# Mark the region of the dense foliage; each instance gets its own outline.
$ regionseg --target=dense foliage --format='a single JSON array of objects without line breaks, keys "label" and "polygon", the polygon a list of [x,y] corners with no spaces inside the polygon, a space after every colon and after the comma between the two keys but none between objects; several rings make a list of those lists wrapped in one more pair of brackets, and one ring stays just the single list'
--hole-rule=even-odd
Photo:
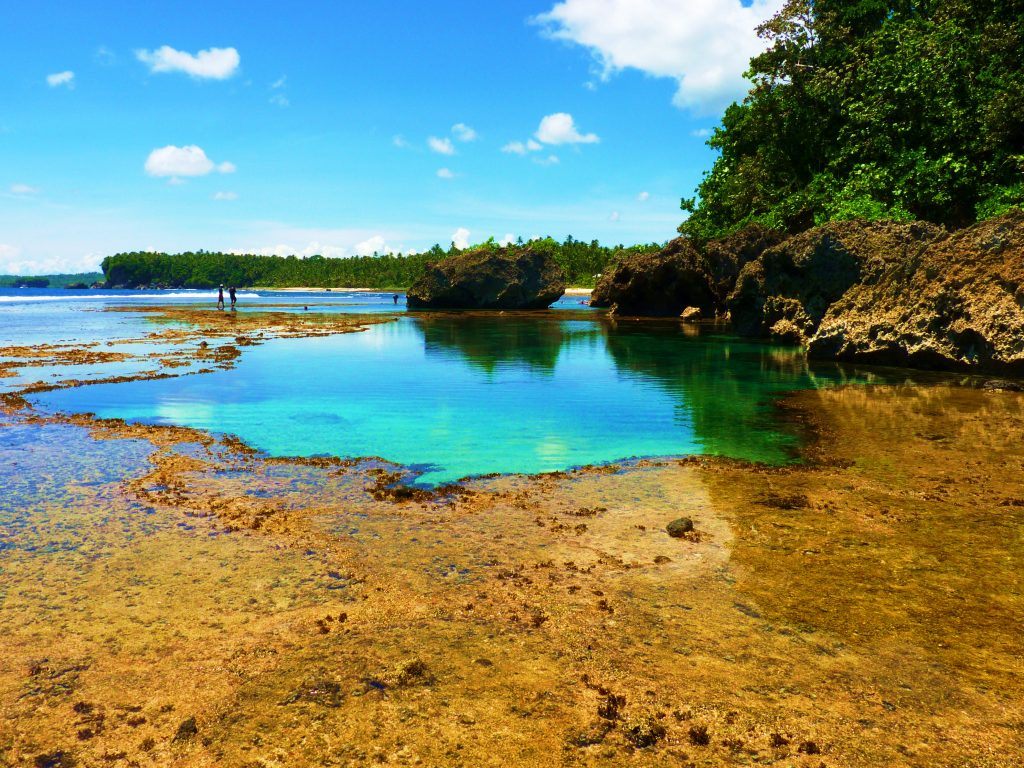
[{"label": "dense foliage", "polygon": [[23,285],[27,287],[39,287],[62,288],[74,283],[85,283],[90,285],[96,282],[103,282],[104,276],[99,273],[78,273],[76,274],[59,274],[32,276],[0,275],[0,287],[18,287]]},{"label": "dense foliage", "polygon": [[956,227],[998,214],[1024,201],[1024,0],[790,0],[781,12],[759,30],[771,43],[769,50],[753,59],[748,74],[754,85],[743,103],[730,106],[708,144],[721,153],[698,189],[698,199],[682,201],[692,214],[679,230],[699,241],[728,233],[753,220],[793,232],[832,219],[919,219]]},{"label": "dense foliage", "polygon": [[[340,258],[242,255],[201,251],[176,254],[145,252],[122,253],[105,258],[102,265],[108,285],[125,287],[154,286],[202,288],[220,285],[278,287],[347,287],[401,289],[410,286],[428,263],[442,259],[458,251],[453,248],[447,251],[436,245],[427,252],[407,255],[393,254]],[[628,252],[657,250],[660,245],[607,248],[594,241],[588,243],[568,237],[562,244],[550,238],[538,239],[513,247],[528,247],[550,254],[563,269],[570,285],[592,286],[597,275]],[[499,248],[492,240],[475,248]]]}]

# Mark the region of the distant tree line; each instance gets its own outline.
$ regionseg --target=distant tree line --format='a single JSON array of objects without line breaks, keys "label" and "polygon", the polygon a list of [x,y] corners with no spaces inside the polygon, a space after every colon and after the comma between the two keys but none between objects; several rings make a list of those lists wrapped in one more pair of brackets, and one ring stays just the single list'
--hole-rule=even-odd
[{"label": "distant tree line", "polygon": [[97,272],[93,273],[56,274],[29,276],[7,275],[0,275],[0,288],[7,287],[63,288],[73,284],[83,284],[90,285],[104,280],[104,275]]},{"label": "distant tree line", "polygon": [[[422,273],[426,265],[446,258],[459,252],[454,246],[446,250],[436,245],[426,252],[413,254],[377,254],[344,258],[269,256],[201,251],[172,254],[153,252],[119,253],[104,259],[102,264],[106,285],[124,287],[210,288],[219,285],[281,287],[350,287],[388,289],[408,288]],[[592,286],[597,276],[628,253],[659,250],[660,244],[606,247],[596,241],[586,242],[569,237],[561,243],[551,238],[520,241],[513,247],[528,247],[551,255],[564,271],[569,285]],[[492,239],[473,248],[497,249],[501,247]]]}]

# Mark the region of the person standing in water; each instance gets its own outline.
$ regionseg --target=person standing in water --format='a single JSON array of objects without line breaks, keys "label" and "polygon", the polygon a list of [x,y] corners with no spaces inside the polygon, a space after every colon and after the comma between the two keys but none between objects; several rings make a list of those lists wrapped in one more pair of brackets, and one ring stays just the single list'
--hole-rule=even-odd
[{"label": "person standing in water", "polygon": [[234,311],[236,307],[236,290],[234,286],[229,288],[229,293],[231,308],[232,311]]},{"label": "person standing in water", "polygon": [[397,293],[393,295],[393,301],[395,305],[397,305],[399,298],[399,293],[398,295]]},{"label": "person standing in water", "polygon": [[218,310],[224,310],[224,287],[222,284],[219,286],[218,293],[217,306]]}]

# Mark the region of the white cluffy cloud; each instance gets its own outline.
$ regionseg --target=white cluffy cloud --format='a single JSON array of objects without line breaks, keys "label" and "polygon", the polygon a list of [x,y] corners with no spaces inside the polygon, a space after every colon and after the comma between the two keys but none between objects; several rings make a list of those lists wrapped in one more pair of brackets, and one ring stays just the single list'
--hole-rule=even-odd
[{"label": "white cluffy cloud", "polygon": [[58,87],[63,85],[73,89],[74,83],[74,72],[69,70],[64,71],[47,75],[46,80],[47,84],[51,87]]},{"label": "white cluffy cloud", "polygon": [[637,196],[637,200],[640,202],[644,202],[648,201],[650,197],[650,193],[646,191],[641,191]]},{"label": "white cluffy cloud", "polygon": [[153,150],[149,155],[144,166],[147,174],[156,177],[169,177],[173,180],[183,177],[205,176],[215,171],[219,173],[233,173],[237,167],[231,162],[214,163],[206,154],[203,149],[195,145],[180,147],[169,145]]},{"label": "white cluffy cloud", "polygon": [[613,211],[609,216],[609,222],[617,222],[621,220],[621,215],[619,211]]},{"label": "white cluffy cloud", "polygon": [[151,72],[157,73],[172,72],[183,72],[195,78],[220,80],[229,78],[236,73],[240,63],[240,56],[235,48],[210,48],[193,54],[165,45],[153,51],[136,50],[138,60],[148,65]]},{"label": "white cluffy cloud", "polygon": [[463,123],[458,123],[452,126],[452,133],[460,142],[472,142],[478,138],[477,132],[471,127]]},{"label": "white cluffy cloud", "polygon": [[11,194],[19,196],[27,196],[39,194],[40,189],[23,183],[15,183],[10,185],[9,190]]},{"label": "white cluffy cloud", "polygon": [[785,0],[753,0],[748,4],[738,0],[561,0],[550,11],[535,18],[552,38],[577,44],[590,49],[598,63],[602,80],[626,68],[634,68],[652,76],[673,78],[678,84],[673,101],[676,105],[703,114],[715,114],[747,91],[748,87],[742,76],[752,57],[766,49],[767,42],[756,35],[756,27],[776,14],[783,6]]},{"label": "white cluffy cloud", "polygon": [[572,116],[567,113],[556,113],[543,117],[535,134],[536,139],[545,144],[557,145],[582,143],[586,144],[600,142],[599,137],[595,133],[581,134],[578,130]]},{"label": "white cluffy cloud", "polygon": [[530,139],[526,142],[516,141],[509,142],[501,148],[502,152],[520,155],[524,155],[530,152],[540,151],[544,147],[534,139]]},{"label": "white cluffy cloud", "polygon": [[449,180],[454,178],[455,174],[449,169],[445,167],[441,167],[436,173],[437,177],[442,179]]},{"label": "white cluffy cloud", "polygon": [[511,233],[506,233],[498,242],[499,245],[504,247],[509,245],[515,242],[515,236]]},{"label": "white cluffy cloud", "polygon": [[451,234],[451,241],[457,249],[463,250],[469,248],[469,242],[470,230],[463,227],[459,227]]},{"label": "white cluffy cloud", "polygon": [[231,191],[218,191],[213,195],[213,199],[217,201],[233,201],[238,199],[238,193]]},{"label": "white cluffy cloud", "polygon": [[450,138],[440,138],[432,136],[428,138],[427,143],[430,149],[436,153],[450,156],[455,154],[455,148]]}]

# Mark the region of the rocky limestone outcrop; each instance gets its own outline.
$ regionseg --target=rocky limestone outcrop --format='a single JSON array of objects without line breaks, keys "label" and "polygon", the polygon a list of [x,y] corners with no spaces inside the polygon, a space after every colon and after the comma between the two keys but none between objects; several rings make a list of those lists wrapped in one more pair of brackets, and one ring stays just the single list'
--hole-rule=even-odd
[{"label": "rocky limestone outcrop", "polygon": [[1024,213],[1018,210],[951,234],[935,226],[920,223],[870,222],[838,222],[812,229],[764,252],[744,268],[728,301],[735,329],[743,335],[766,336],[807,346],[810,357],[877,364],[1024,375]]},{"label": "rocky limestone outcrop", "polygon": [[929,244],[945,235],[945,231],[930,224],[914,223],[845,221],[829,223],[794,236],[767,250],[742,268],[733,291],[727,301],[734,329],[743,336],[773,336],[797,343],[804,343],[814,334],[829,308],[855,284],[876,282],[884,274],[889,264],[914,262]]},{"label": "rocky limestone outcrop", "polygon": [[677,238],[657,253],[634,254],[623,260],[599,280],[591,297],[590,306],[611,308],[614,314],[638,316],[680,316],[685,310],[690,318],[696,315],[711,316],[720,313],[742,267],[757,257],[767,248],[780,242],[782,234],[758,225],[751,225],[728,237],[711,241],[700,251],[686,238]]},{"label": "rocky limestone outcrop", "polygon": [[716,302],[707,265],[702,255],[685,238],[676,238],[659,252],[631,254],[599,279],[591,296],[590,306],[612,308],[613,313],[630,316],[675,317],[688,307],[696,307],[703,313],[715,313]]},{"label": "rocky limestone outcrop", "polygon": [[807,345],[811,357],[935,369],[978,371],[1024,375],[1024,213],[1018,210],[934,241],[915,258],[891,258],[882,274],[854,285],[828,309]]},{"label": "rocky limestone outcrop", "polygon": [[429,265],[423,274],[407,292],[408,307],[412,309],[479,309],[512,310],[541,309],[549,306],[563,295],[566,287],[564,273],[551,257],[532,249],[513,247],[499,249],[482,249],[460,253]]}]

